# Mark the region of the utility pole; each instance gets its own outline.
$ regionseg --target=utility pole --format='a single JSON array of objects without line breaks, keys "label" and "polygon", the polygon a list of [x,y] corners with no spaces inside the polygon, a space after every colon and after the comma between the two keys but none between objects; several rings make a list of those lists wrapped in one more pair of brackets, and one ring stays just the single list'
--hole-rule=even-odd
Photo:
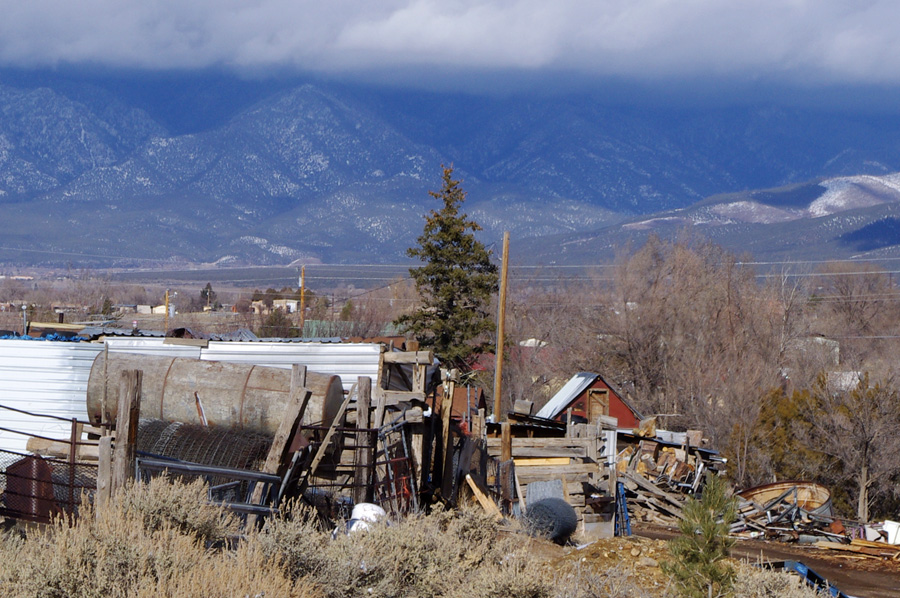
[{"label": "utility pole", "polygon": [[[165,296],[165,302],[164,331],[164,335],[166,335],[168,331],[169,326],[170,306],[170,293],[169,289],[166,289]],[[177,296],[177,292],[172,292],[172,297]]]},{"label": "utility pole", "polygon": [[300,283],[300,336],[304,337],[305,317],[305,265],[301,266]]},{"label": "utility pole", "polygon": [[507,230],[503,237],[502,262],[498,311],[494,387],[494,408],[493,412],[495,424],[500,422],[502,379],[502,375],[504,351],[506,302],[507,281],[508,275],[509,232]]}]

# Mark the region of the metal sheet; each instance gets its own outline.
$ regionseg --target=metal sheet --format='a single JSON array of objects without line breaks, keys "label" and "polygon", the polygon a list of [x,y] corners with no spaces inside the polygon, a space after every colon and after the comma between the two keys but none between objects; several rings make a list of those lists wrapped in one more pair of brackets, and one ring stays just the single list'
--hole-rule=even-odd
[{"label": "metal sheet", "polygon": [[208,348],[201,350],[201,359],[253,364],[274,367],[290,368],[293,363],[305,365],[312,372],[337,375],[341,378],[343,388],[347,392],[360,376],[369,376],[376,386],[382,347],[379,343],[292,343],[270,342],[222,342],[210,341]]},{"label": "metal sheet", "polygon": [[104,341],[109,345],[110,352],[164,356],[172,358],[179,357],[198,359],[201,357],[201,349],[197,346],[170,344],[164,344],[164,338],[108,338]]},{"label": "metal sheet", "polygon": [[[103,348],[103,344],[0,339],[0,404],[34,413],[87,420],[86,403],[86,388],[93,360]],[[0,449],[25,453],[28,434],[59,438],[68,438],[71,431],[71,423],[40,417],[34,417],[0,408],[0,426],[25,433],[19,434],[0,430]]]},{"label": "metal sheet", "polygon": [[597,374],[586,372],[580,372],[572,377],[537,413],[535,416],[541,418],[552,419],[559,415],[565,407],[597,378]]}]

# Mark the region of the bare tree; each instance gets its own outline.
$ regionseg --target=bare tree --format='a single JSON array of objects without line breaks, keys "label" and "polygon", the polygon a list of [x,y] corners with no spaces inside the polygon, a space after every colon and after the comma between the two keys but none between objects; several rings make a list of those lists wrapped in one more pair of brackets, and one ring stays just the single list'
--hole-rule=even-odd
[{"label": "bare tree", "polygon": [[857,517],[862,522],[868,521],[873,499],[890,491],[889,480],[900,473],[900,436],[896,433],[900,422],[900,397],[891,379],[871,384],[867,373],[860,378],[856,387],[848,390],[828,381],[825,375],[820,376],[808,397],[807,413],[810,433],[808,440],[817,451],[832,458],[832,473],[840,480],[852,482],[856,489]]}]

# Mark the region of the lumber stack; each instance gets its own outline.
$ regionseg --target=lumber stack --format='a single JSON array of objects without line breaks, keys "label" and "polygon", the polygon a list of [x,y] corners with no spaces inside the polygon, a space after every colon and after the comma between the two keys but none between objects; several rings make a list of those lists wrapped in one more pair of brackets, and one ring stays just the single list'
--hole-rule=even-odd
[{"label": "lumber stack", "polygon": [[[605,493],[608,483],[609,472],[599,457],[603,441],[595,435],[582,437],[524,438],[509,438],[506,450],[514,463],[520,498],[524,499],[527,508],[528,498],[528,487],[531,483],[561,480],[563,497],[575,509],[580,521],[584,520],[585,510],[590,511],[591,499]],[[487,438],[488,455],[504,460],[504,438]]]}]

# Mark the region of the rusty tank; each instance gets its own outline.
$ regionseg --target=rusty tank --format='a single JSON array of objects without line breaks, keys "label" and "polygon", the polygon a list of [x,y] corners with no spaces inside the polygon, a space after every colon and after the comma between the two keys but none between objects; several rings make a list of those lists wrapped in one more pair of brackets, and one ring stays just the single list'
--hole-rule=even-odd
[{"label": "rusty tank", "polygon": [[[90,374],[87,391],[87,411],[91,420],[99,424],[104,406],[110,421],[116,419],[121,373],[127,370],[142,370],[141,417],[192,424],[201,424],[275,435],[289,399],[291,370],[245,364],[121,353],[101,353],[95,358]],[[307,372],[306,386],[312,393],[303,418],[303,425],[331,425],[344,398],[339,376]]]}]

